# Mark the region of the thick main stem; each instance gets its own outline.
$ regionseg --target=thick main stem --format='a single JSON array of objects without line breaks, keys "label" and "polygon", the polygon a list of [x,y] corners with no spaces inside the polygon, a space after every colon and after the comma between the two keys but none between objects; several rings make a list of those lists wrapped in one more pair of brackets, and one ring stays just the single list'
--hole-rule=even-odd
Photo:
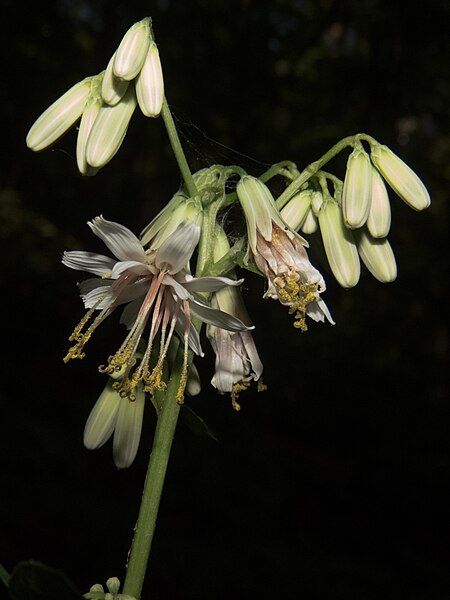
[{"label": "thick main stem", "polygon": [[[166,391],[162,394],[161,410],[159,414],[153,444],[148,466],[139,513],[129,557],[123,592],[138,599],[140,598],[146,572],[149,555],[154,534],[160,501],[180,408],[176,398],[183,366],[183,350],[181,347],[177,354]],[[171,145],[182,176],[190,196],[196,196],[197,190],[176,130],[172,115],[165,98],[162,109],[162,115]]]},{"label": "thick main stem", "polygon": [[153,445],[148,467],[140,509],[129,558],[123,592],[139,599],[142,591],[152,541],[166,472],[180,407],[176,400],[176,396],[182,368],[183,353],[181,349],[177,356],[172,373],[171,379],[164,395],[163,406],[158,418]]}]

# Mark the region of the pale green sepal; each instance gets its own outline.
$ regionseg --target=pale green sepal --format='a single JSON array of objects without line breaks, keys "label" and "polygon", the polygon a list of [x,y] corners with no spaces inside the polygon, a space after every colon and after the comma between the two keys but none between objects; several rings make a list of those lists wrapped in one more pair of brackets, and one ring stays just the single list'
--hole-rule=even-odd
[{"label": "pale green sepal", "polygon": [[322,192],[318,191],[314,191],[312,195],[311,206],[312,211],[316,217],[317,217],[322,206],[324,201]]},{"label": "pale green sepal", "polygon": [[104,106],[101,108],[88,139],[86,151],[86,157],[87,161],[91,166],[99,168],[105,166],[113,157],[119,149],[125,136],[130,119],[136,107],[136,98],[133,86],[129,86],[127,91],[121,102],[114,106]]},{"label": "pale green sepal", "polygon": [[359,255],[367,268],[376,279],[383,283],[388,283],[394,281],[397,276],[397,267],[395,257],[391,246],[386,238],[381,239],[372,237],[367,230],[364,228],[356,233],[356,237]]},{"label": "pale green sepal", "polygon": [[161,112],[164,96],[164,84],[163,75],[158,48],[153,41],[150,46],[142,68],[136,80],[136,89],[137,99],[141,110],[146,117],[157,117]]},{"label": "pale green sepal", "polygon": [[308,210],[311,205],[312,196],[313,192],[310,190],[304,190],[294,195],[282,209],[280,213],[283,220],[294,230],[298,230],[305,220]]},{"label": "pale green sepal", "polygon": [[92,100],[88,100],[87,104],[83,112],[80,123],[77,139],[76,152],[76,156],[78,168],[81,174],[87,176],[93,176],[98,172],[98,168],[95,168],[88,164],[86,158],[86,148],[89,135],[100,110],[102,105],[102,99],[96,98]]},{"label": "pale green sepal", "polygon": [[179,205],[187,200],[187,196],[183,193],[178,191],[164,207],[140,233],[140,238],[142,245],[146,245],[160,230],[169,220],[173,212]]},{"label": "pale green sepal", "polygon": [[360,275],[360,263],[357,248],[351,231],[345,226],[340,208],[334,200],[329,200],[322,207],[319,213],[318,219],[325,250],[329,264],[336,279],[341,286],[345,288],[350,288],[354,286],[358,283]]},{"label": "pale green sepal", "polygon": [[371,157],[373,162],[380,173],[392,188],[409,206],[418,211],[423,210],[429,206],[431,202],[429,194],[423,183],[410,167],[385,145],[372,146]]},{"label": "pale green sepal", "polygon": [[176,231],[179,226],[183,223],[194,223],[199,226],[201,226],[202,220],[202,208],[200,203],[193,199],[189,199],[179,204],[172,212],[171,212],[167,221],[163,224],[161,226],[151,242],[152,249],[158,249],[169,236]]},{"label": "pale green sepal", "polygon": [[113,67],[113,71],[117,78],[129,81],[136,77],[139,73],[144,63],[148,50],[150,42],[150,18],[144,18],[143,20],[136,23],[126,32],[116,52]]},{"label": "pale green sepal", "polygon": [[382,177],[375,167],[372,167],[372,183],[371,202],[370,209],[366,224],[371,235],[376,238],[382,238],[387,236],[389,232],[391,223],[391,214],[390,203],[388,193]]},{"label": "pale green sepal", "polygon": [[361,227],[366,221],[370,210],[372,169],[369,156],[361,146],[354,149],[348,159],[342,197],[342,205],[344,220],[348,228],[355,229]]},{"label": "pale green sepal", "polygon": [[113,382],[110,378],[103,391],[94,406],[87,420],[84,431],[84,444],[87,449],[95,449],[101,447],[109,439],[115,427],[120,403],[122,400],[117,392],[112,388]]},{"label": "pale green sepal", "polygon": [[102,83],[101,94],[104,101],[111,106],[115,106],[122,98],[126,92],[129,84],[129,82],[118,78],[114,74],[113,69],[113,65],[115,58],[115,53],[111,58],[106,69]]},{"label": "pale green sepal", "polygon": [[312,209],[313,208],[309,208],[307,212],[304,220],[301,226],[301,231],[306,234],[311,234],[316,232],[318,228],[318,221]]},{"label": "pale green sepal", "polygon": [[90,92],[92,77],[88,77],[74,85],[62,96],[55,101],[35,122],[30,129],[26,139],[26,143],[29,148],[34,151],[39,151],[44,149],[49,146],[61,137],[75,122],[81,116]]}]

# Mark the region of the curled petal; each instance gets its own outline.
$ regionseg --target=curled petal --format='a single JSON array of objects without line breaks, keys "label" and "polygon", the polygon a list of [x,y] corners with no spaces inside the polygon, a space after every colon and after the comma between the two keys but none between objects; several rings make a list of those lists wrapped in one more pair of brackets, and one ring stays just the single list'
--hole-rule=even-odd
[{"label": "curled petal", "polygon": [[193,314],[199,318],[204,322],[229,331],[245,331],[254,329],[254,326],[247,326],[239,319],[221,310],[212,308],[197,297],[194,300],[190,301],[190,308]]},{"label": "curled petal", "polygon": [[87,223],[95,235],[97,235],[120,261],[125,261],[129,260],[136,261],[144,261],[146,257],[143,247],[136,236],[127,228],[120,224],[106,220],[102,216],[98,216],[91,222]]},{"label": "curled petal", "polygon": [[89,272],[101,276],[103,276],[110,273],[115,265],[116,261],[109,257],[99,254],[82,251],[66,251],[63,255],[62,263],[66,266],[73,269]]},{"label": "curled petal", "polygon": [[186,289],[193,292],[214,292],[220,290],[225,287],[230,286],[238,286],[242,284],[244,279],[236,280],[225,277],[201,277],[199,278],[193,278],[183,284]]}]

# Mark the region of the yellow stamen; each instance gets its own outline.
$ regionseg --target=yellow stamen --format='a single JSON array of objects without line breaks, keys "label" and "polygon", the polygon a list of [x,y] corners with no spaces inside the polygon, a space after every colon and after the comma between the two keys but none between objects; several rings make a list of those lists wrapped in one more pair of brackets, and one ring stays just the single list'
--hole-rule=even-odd
[{"label": "yellow stamen", "polygon": [[285,273],[278,274],[273,280],[278,296],[284,303],[289,304],[291,313],[295,313],[294,320],[294,327],[303,331],[307,331],[307,326],[305,320],[306,312],[308,304],[316,299],[317,289],[316,284],[308,283],[303,283],[299,282],[300,276],[294,269],[291,269]]}]

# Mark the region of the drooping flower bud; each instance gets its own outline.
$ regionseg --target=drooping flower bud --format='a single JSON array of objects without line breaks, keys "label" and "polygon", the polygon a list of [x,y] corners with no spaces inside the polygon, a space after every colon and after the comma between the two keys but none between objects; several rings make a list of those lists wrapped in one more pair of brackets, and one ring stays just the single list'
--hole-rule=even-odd
[{"label": "drooping flower bud", "polygon": [[281,215],[284,221],[294,230],[298,230],[305,220],[307,213],[311,205],[312,196],[313,192],[310,190],[306,190],[296,193],[281,210]]},{"label": "drooping flower bud", "polygon": [[419,211],[429,207],[431,200],[427,190],[423,183],[410,167],[386,146],[378,144],[372,147],[371,156],[373,162],[378,170],[397,194],[410,206],[414,209]]},{"label": "drooping flower bud", "polygon": [[318,227],[318,223],[317,218],[314,213],[311,207],[307,212],[305,218],[301,227],[301,231],[306,234],[311,234],[316,232]]},{"label": "drooping flower bud", "polygon": [[372,169],[369,156],[361,146],[354,149],[348,159],[342,198],[342,206],[344,219],[346,226],[352,229],[361,227],[366,221],[369,213],[371,198],[371,181]]},{"label": "drooping flower bud", "polygon": [[368,231],[362,229],[356,233],[356,237],[359,255],[367,268],[376,279],[383,283],[391,282],[395,280],[397,275],[397,269],[395,257],[387,238],[379,239],[372,237]]},{"label": "drooping flower bud", "polygon": [[148,117],[157,117],[161,112],[164,96],[164,85],[163,74],[158,49],[155,43],[151,42],[145,61],[136,81],[136,92],[139,105],[144,115]]},{"label": "drooping flower bud", "polygon": [[[164,241],[178,228],[181,223],[194,223],[201,226],[202,212],[201,204],[193,199],[186,199],[182,198],[179,202],[169,203],[146,228],[141,235],[141,242],[144,246],[150,242],[153,249],[159,248]],[[176,195],[173,200],[178,199]]]},{"label": "drooping flower bud", "polygon": [[371,235],[376,238],[381,238],[386,237],[390,230],[391,218],[391,212],[389,198],[386,187],[380,174],[373,166],[372,168],[372,181],[371,202],[370,209],[366,224]]},{"label": "drooping flower bud", "polygon": [[34,151],[39,151],[49,146],[63,135],[77,120],[81,116],[90,92],[92,77],[88,77],[74,85],[62,96],[55,101],[36,121],[30,129],[27,136],[26,143],[29,148]]},{"label": "drooping flower bud", "polygon": [[121,146],[126,133],[129,122],[136,106],[136,98],[133,86],[130,86],[122,100],[115,106],[103,106],[100,110],[89,136],[86,149],[86,158],[88,163],[93,167],[99,168],[105,166],[113,157]]},{"label": "drooping flower bud", "polygon": [[86,147],[90,132],[97,117],[103,103],[100,90],[102,82],[102,78],[96,78],[92,81],[91,90],[82,115],[77,138],[76,155],[77,163],[80,173],[86,176],[92,176],[96,174],[98,170],[87,163],[86,158]]},{"label": "drooping flower bud", "polygon": [[319,191],[314,191],[312,195],[311,207],[313,214],[317,217],[322,206],[324,201],[323,198],[323,194]]},{"label": "drooping flower bud", "polygon": [[360,265],[357,248],[351,231],[345,226],[340,208],[335,201],[329,200],[322,207],[318,216],[321,233],[328,261],[335,277],[339,284],[345,288],[350,288],[356,285],[360,276]]},{"label": "drooping flower bud", "polygon": [[121,79],[129,81],[136,77],[142,68],[147,54],[150,42],[150,19],[146,18],[134,24],[125,34],[116,52],[113,67],[114,74]]},{"label": "drooping flower bud", "polygon": [[129,84],[128,81],[116,77],[113,70],[113,66],[116,54],[114,54],[111,58],[106,69],[103,79],[101,93],[104,101],[111,106],[115,106],[122,98],[126,92]]}]

